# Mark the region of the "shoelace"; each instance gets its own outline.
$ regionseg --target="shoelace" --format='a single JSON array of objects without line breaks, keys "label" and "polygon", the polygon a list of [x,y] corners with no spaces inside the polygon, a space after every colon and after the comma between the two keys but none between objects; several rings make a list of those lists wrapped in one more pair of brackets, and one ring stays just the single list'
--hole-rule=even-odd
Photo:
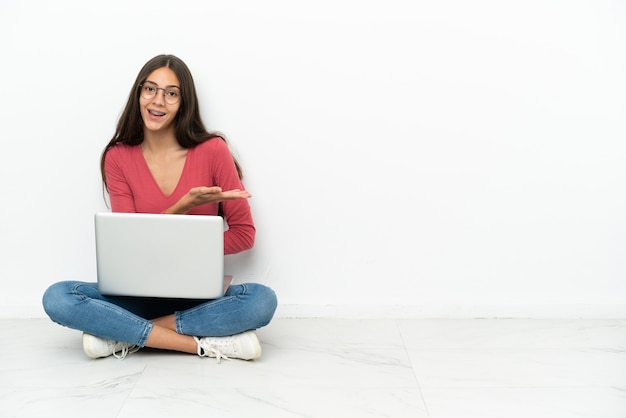
[{"label": "shoelace", "polygon": [[141,348],[139,347],[134,345],[130,345],[122,343],[118,343],[115,347],[113,353],[114,358],[123,359],[129,354],[131,354],[136,352]]},{"label": "shoelace", "polygon": [[220,350],[219,345],[214,342],[208,341],[202,341],[199,337],[194,337],[198,345],[197,354],[201,357],[215,357],[218,364],[221,363],[221,359],[232,360],[227,356]]},{"label": "shoelace", "polygon": [[230,358],[223,354],[220,350],[220,349],[213,345],[208,346],[210,347],[202,347],[204,351],[204,355],[207,356],[207,350],[210,357],[214,356],[215,357],[218,364],[221,363],[221,359],[231,360]]}]

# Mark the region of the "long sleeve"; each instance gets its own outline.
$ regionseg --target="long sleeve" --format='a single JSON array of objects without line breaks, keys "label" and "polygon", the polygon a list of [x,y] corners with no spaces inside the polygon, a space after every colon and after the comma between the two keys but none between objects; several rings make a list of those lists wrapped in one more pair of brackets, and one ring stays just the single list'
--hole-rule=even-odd
[{"label": "long sleeve", "polygon": [[[225,254],[234,254],[251,248],[254,244],[256,231],[254,225],[248,201],[242,199],[222,202],[224,217],[228,225],[228,229],[225,233],[224,240],[224,246]],[[212,153],[214,160],[215,170],[214,185],[220,186],[222,190],[245,189],[238,176],[234,162],[226,143],[220,139],[214,139],[210,141],[216,144]]]},{"label": "long sleeve", "polygon": [[116,147],[108,151],[105,160],[105,172],[107,183],[107,190],[110,198],[111,208],[112,212],[120,212],[133,213],[137,212],[135,206],[133,193],[129,183],[126,179],[123,163],[125,159],[119,158],[119,149]]}]

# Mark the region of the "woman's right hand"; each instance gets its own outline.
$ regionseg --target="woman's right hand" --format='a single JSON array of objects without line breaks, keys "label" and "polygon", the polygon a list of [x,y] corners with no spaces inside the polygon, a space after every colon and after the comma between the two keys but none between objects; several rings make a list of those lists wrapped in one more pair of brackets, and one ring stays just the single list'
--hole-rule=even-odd
[{"label": "woman's right hand", "polygon": [[226,191],[222,191],[221,187],[217,186],[208,187],[203,186],[193,188],[178,201],[175,205],[168,209],[165,213],[178,214],[185,214],[194,207],[210,203],[217,203],[225,201],[250,198],[251,194],[244,190],[236,189]]}]

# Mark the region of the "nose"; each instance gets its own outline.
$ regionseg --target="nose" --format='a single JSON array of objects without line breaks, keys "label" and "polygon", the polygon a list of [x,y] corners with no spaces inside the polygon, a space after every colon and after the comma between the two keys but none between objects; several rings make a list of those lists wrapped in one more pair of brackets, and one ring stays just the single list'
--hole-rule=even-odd
[{"label": "nose", "polygon": [[165,90],[160,88],[156,88],[156,93],[152,99],[154,103],[160,105],[164,105],[165,101]]}]

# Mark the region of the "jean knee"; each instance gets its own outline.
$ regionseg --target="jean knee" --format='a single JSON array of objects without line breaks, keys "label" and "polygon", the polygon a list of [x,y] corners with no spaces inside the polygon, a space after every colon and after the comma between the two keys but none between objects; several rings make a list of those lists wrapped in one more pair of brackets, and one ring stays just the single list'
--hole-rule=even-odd
[{"label": "jean knee", "polygon": [[42,297],[42,303],[44,310],[49,317],[54,320],[57,316],[57,312],[61,310],[60,307],[64,299],[63,295],[66,294],[66,288],[64,282],[60,282],[51,285],[47,288]]},{"label": "jean knee", "polygon": [[42,297],[42,304],[45,312],[54,322],[61,323],[65,323],[65,317],[71,312],[71,306],[75,303],[73,299],[73,288],[77,282],[69,281],[63,281],[52,284],[47,288]]},{"label": "jean knee", "polygon": [[245,286],[248,286],[250,293],[254,293],[257,307],[258,320],[263,326],[267,325],[272,319],[277,308],[278,301],[275,292],[270,288],[262,284],[250,283]]}]

